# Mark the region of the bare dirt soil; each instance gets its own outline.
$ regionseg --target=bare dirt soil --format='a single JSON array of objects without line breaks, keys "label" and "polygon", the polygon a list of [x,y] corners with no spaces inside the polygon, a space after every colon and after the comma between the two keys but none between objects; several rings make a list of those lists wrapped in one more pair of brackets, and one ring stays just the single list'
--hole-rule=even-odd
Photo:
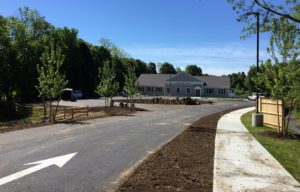
[{"label": "bare dirt soil", "polygon": [[213,185],[214,150],[216,130],[218,121],[222,115],[234,110],[226,110],[202,118],[195,122],[187,129],[174,139],[168,143],[155,153],[149,156],[129,177],[119,188],[118,192],[147,192],[154,191],[165,192],[183,191],[190,192],[199,191],[203,192],[207,191],[211,192]]},{"label": "bare dirt soil", "polygon": [[[90,119],[103,118],[111,116],[124,116],[132,114],[137,111],[145,111],[144,109],[136,108],[132,109],[126,108],[128,109],[117,107],[108,108],[102,107],[90,107],[88,110],[88,115],[87,117],[86,112],[80,113],[76,113],[76,111],[75,110],[72,120],[69,113],[65,115],[65,119],[63,114],[58,113],[56,123],[69,123],[86,120]],[[36,127],[39,127],[54,124],[43,120],[43,114],[39,114],[41,115],[36,118],[33,121],[33,119],[29,117],[28,118],[20,119],[20,120],[0,122],[0,133],[8,132],[18,130]],[[59,107],[62,108],[64,107]]]},{"label": "bare dirt soil", "polygon": [[[204,100],[200,100],[187,98],[179,99],[174,99],[168,100],[170,99],[165,99],[157,97],[153,97],[152,99],[133,99],[133,103],[150,104],[163,104],[180,105],[199,105],[206,104],[210,104],[214,103],[212,101]],[[130,103],[130,100],[124,99],[117,99],[116,102],[129,103]]]}]

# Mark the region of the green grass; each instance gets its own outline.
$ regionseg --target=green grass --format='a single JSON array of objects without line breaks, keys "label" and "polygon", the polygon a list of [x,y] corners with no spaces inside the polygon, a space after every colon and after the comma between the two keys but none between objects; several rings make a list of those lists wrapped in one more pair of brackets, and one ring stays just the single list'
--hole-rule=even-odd
[{"label": "green grass", "polygon": [[24,123],[27,124],[33,124],[37,123],[42,122],[44,115],[44,114],[43,110],[34,108],[32,110],[32,114],[27,117],[20,118],[16,118],[12,120],[8,120],[0,121],[0,129],[3,125],[5,127],[10,126],[23,125]]},{"label": "green grass", "polygon": [[41,122],[44,116],[44,114],[43,110],[38,109],[34,108],[33,107],[32,114],[32,115],[25,120],[32,122],[31,123]]},{"label": "green grass", "polygon": [[297,125],[300,126],[300,110],[295,112],[296,120]]},{"label": "green grass", "polygon": [[[251,127],[251,116],[253,112],[249,112],[242,116],[241,119],[242,122],[249,131],[278,161],[294,178],[300,182],[300,137],[295,137],[281,138],[276,136],[277,130],[273,128],[265,127]],[[274,134],[270,134],[270,132],[274,132]]]}]

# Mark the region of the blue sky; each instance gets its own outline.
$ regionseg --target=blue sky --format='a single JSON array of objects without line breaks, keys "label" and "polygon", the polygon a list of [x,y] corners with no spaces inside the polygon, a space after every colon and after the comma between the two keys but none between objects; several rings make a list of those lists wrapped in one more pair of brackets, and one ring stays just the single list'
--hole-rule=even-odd
[{"label": "blue sky", "polygon": [[[1,0],[0,7],[0,14],[4,16],[17,15],[17,10],[19,7],[28,6],[32,9],[37,9],[43,17],[44,15],[48,21],[57,27],[66,26],[70,28],[75,28],[79,30],[79,37],[93,44],[99,45],[99,38],[108,38],[118,46],[124,50],[131,56],[142,60],[146,62],[169,62],[183,69],[187,64],[196,64],[202,68],[203,72],[215,75],[220,75],[234,72],[243,71],[247,72],[250,66],[256,63],[256,45],[255,36],[245,40],[240,40],[240,34],[243,24],[236,21],[236,15],[232,10],[230,4],[225,0],[87,0],[83,1],[77,0],[53,0],[49,1],[41,0]],[[269,58],[266,48],[268,45],[268,39],[266,35],[262,35],[261,40],[261,61]]]}]

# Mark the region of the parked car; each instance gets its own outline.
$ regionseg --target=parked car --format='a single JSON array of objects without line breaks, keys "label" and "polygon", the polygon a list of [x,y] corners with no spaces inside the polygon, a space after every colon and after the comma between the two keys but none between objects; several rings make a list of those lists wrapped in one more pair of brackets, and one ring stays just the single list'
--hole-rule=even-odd
[{"label": "parked car", "polygon": [[83,94],[82,96],[82,91],[80,90],[76,90],[72,91],[72,96],[77,99],[78,99],[82,98]]},{"label": "parked car", "polygon": [[[257,97],[257,93],[252,93],[252,95],[248,96],[248,99],[252,101],[256,101]],[[259,97],[263,97],[264,96],[260,93],[258,93]]]},{"label": "parked car", "polygon": [[76,100],[76,99],[73,95],[73,89],[69,88],[65,88],[62,93],[61,96],[62,100],[66,101],[70,101],[75,102]]},{"label": "parked car", "polygon": [[120,96],[127,97],[128,95],[126,91],[124,90],[120,92]]}]

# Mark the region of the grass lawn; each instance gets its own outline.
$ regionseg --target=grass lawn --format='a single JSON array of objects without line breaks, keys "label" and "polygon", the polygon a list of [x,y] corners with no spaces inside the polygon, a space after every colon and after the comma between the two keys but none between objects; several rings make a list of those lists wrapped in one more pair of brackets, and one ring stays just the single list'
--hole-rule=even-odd
[{"label": "grass lawn", "polygon": [[297,112],[296,110],[295,115],[297,119],[297,123],[299,127],[300,125],[300,110],[298,111]]},{"label": "grass lawn", "polygon": [[287,138],[283,138],[277,137],[277,130],[272,128],[266,127],[251,127],[251,116],[253,112],[249,112],[241,117],[241,121],[254,137],[271,153],[273,157],[277,159],[280,163],[294,178],[300,182],[300,138],[290,132],[290,136]]}]

